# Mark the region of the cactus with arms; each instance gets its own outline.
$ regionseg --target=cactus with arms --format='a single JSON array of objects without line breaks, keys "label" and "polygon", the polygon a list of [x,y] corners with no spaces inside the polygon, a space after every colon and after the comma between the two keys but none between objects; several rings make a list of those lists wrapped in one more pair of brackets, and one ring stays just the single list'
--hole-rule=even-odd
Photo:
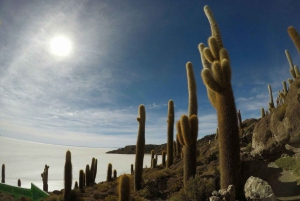
[{"label": "cactus with arms", "polygon": [[240,175],[240,155],[239,134],[234,96],[231,84],[231,71],[229,55],[227,51],[223,46],[220,32],[211,10],[208,6],[204,6],[204,10],[211,26],[212,36],[208,38],[208,47],[206,47],[201,43],[199,46],[203,68],[201,76],[207,89],[208,97],[213,107],[217,110],[219,134],[218,138],[219,144],[220,168],[220,180],[221,188],[226,188],[230,185],[234,185],[236,190],[240,185],[239,179]]}]

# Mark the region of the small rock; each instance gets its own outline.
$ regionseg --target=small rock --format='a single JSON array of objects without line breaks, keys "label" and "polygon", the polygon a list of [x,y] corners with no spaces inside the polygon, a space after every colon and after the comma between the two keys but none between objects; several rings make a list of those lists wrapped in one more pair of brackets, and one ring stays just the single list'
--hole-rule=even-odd
[{"label": "small rock", "polygon": [[212,193],[213,196],[218,196],[219,195],[217,191],[215,189]]}]

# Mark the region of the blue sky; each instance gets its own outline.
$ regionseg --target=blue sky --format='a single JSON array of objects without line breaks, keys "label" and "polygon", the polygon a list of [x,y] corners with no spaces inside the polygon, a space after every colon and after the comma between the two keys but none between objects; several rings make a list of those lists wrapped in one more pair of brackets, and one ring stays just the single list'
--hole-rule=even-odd
[{"label": "blue sky", "polygon": [[[260,117],[260,107],[267,108],[269,99],[267,84],[271,84],[274,98],[282,87],[281,82],[291,77],[289,73],[289,67],[284,51],[288,49],[295,65],[299,65],[300,58],[287,33],[287,28],[292,25],[300,32],[300,0],[274,1],[268,0],[236,1],[185,1],[155,0],[147,1],[96,0],[48,1],[21,1],[13,0],[0,2],[0,116],[0,135],[13,138],[46,143],[67,145],[101,147],[118,147],[136,143],[138,106],[143,103],[146,107],[146,144],[160,144],[166,142],[167,122],[167,103],[171,98],[175,104],[175,120],[187,112],[188,104],[187,82],[185,64],[189,61],[193,63],[196,76],[199,110],[199,138],[215,132],[217,126],[215,110],[208,101],[206,90],[200,77],[202,67],[197,46],[202,42],[206,44],[210,33],[209,23],[203,11],[204,5],[209,5],[218,23],[223,39],[224,46],[229,51],[233,76],[232,81],[237,109],[241,110],[243,119]],[[63,35],[71,40],[72,48],[70,55],[61,57],[52,54],[49,47],[50,40],[59,35]]]}]

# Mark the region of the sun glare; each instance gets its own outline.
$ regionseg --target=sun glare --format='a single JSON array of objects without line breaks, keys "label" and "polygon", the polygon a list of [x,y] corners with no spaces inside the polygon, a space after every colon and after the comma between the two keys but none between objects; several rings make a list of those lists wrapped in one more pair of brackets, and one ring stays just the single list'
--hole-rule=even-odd
[{"label": "sun glare", "polygon": [[58,36],[54,38],[50,41],[50,47],[51,51],[54,55],[61,56],[68,56],[70,54],[72,47],[71,41],[67,38],[63,36]]}]

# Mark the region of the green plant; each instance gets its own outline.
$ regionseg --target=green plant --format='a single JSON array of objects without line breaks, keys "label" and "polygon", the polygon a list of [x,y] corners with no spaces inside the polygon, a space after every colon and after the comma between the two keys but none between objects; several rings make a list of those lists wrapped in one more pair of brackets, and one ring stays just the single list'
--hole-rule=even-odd
[{"label": "green plant", "polygon": [[108,182],[112,180],[112,164],[110,163],[108,164],[107,173],[106,182]]},{"label": "green plant", "polygon": [[145,107],[144,105],[140,105],[139,108],[139,116],[137,119],[137,120],[139,123],[138,134],[137,138],[136,151],[135,165],[134,184],[134,188],[136,191],[141,189],[142,176],[143,168],[144,151],[145,147],[145,128],[146,114]]},{"label": "green plant", "polygon": [[[218,134],[219,150],[219,154],[221,173],[221,188],[226,188],[230,185],[233,184],[236,190],[240,185],[240,156],[239,133],[237,122],[236,108],[231,82],[231,71],[229,55],[227,51],[223,46],[220,32],[212,12],[208,6],[204,6],[204,11],[211,26],[212,36],[208,38],[208,47],[201,43],[199,46],[203,68],[201,75],[202,78],[207,90],[209,100],[213,106],[217,111],[219,135]],[[239,190],[235,191],[239,193]]]},{"label": "green plant", "polygon": [[170,198],[170,200],[175,201],[175,200],[182,201],[189,201],[194,200],[192,201],[204,200],[208,200],[208,199],[211,195],[212,191],[216,190],[215,189],[215,185],[213,180],[211,179],[204,179],[199,177],[201,176],[196,176],[195,178],[191,178],[186,185],[185,190],[181,190],[178,194],[176,194]]},{"label": "green plant", "polygon": [[118,201],[129,201],[130,199],[130,176],[129,176],[125,174],[124,174],[120,176],[119,187],[119,197]]},{"label": "green plant", "polygon": [[247,152],[251,152],[252,148],[252,143],[248,143],[250,144],[247,144],[245,151]]},{"label": "green plant", "polygon": [[71,200],[71,196],[72,180],[72,169],[71,156],[71,152],[68,150],[66,153],[66,158],[64,170],[64,199],[67,200]]},{"label": "green plant", "polygon": [[173,138],[174,128],[174,102],[171,100],[169,100],[168,104],[168,108],[167,131],[167,161],[166,168],[169,168],[173,163],[173,142],[174,136]]},{"label": "green plant", "polygon": [[275,164],[281,168],[287,170],[292,170],[295,175],[300,176],[300,160],[299,158],[285,157],[284,158],[280,158],[275,161]]}]

